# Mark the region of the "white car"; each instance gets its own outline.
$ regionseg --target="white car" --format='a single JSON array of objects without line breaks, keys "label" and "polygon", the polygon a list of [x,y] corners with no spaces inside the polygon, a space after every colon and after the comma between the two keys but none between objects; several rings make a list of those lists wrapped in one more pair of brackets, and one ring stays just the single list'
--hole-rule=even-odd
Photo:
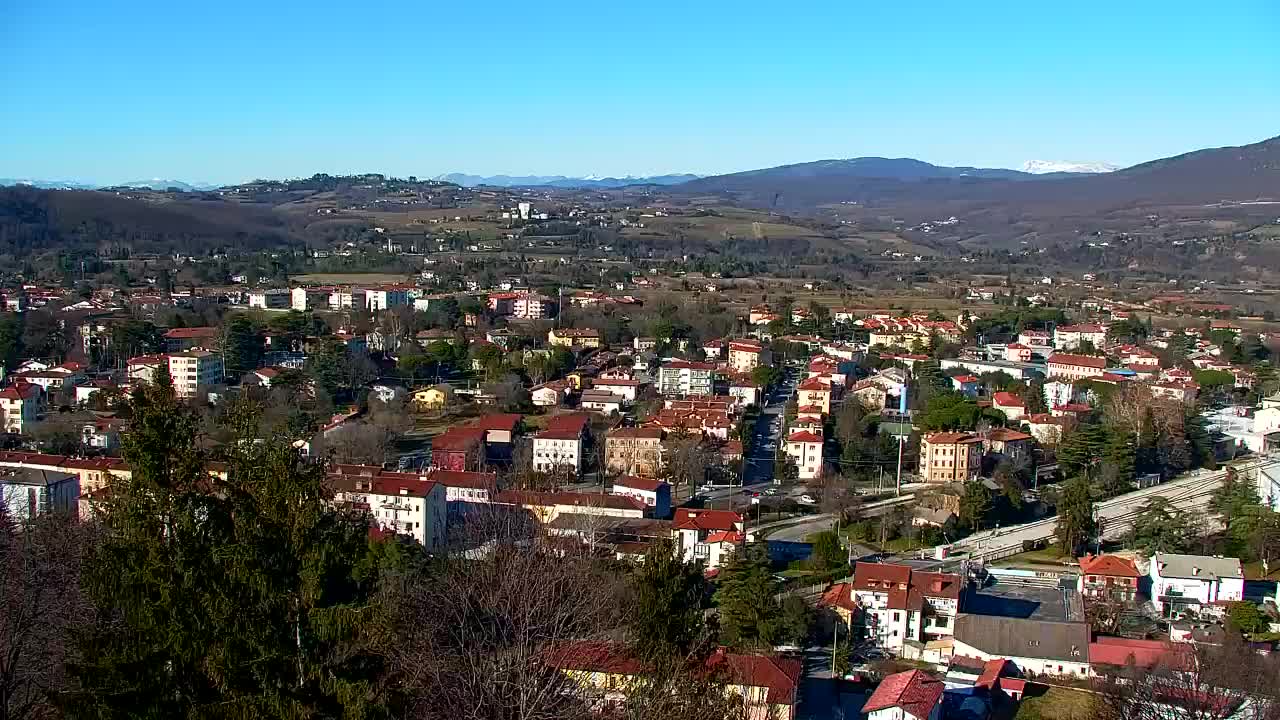
[{"label": "white car", "polygon": [[799,497],[799,502],[803,504],[816,504],[816,500],[809,495],[805,494]]}]

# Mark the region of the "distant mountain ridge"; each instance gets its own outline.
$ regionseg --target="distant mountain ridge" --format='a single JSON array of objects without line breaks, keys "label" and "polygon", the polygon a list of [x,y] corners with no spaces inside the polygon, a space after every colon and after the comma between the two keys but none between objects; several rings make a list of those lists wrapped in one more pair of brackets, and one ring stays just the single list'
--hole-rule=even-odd
[{"label": "distant mountain ridge", "polygon": [[0,178],[0,186],[17,186],[22,185],[45,189],[58,189],[91,190],[107,188],[130,188],[137,189],[150,188],[154,190],[162,191],[171,188],[177,188],[183,191],[200,191],[216,189],[223,185],[208,183],[190,183],[159,178],[110,184],[99,184],[70,180],[54,180],[11,178]]},{"label": "distant mountain ridge", "polygon": [[576,177],[553,175],[510,176],[506,175],[484,176],[461,173],[449,173],[436,176],[434,180],[454,183],[466,187],[486,186],[503,187],[556,187],[560,188],[601,189],[616,188],[634,185],[676,185],[698,179],[700,176],[693,174],[674,174],[651,176],[598,177],[594,176]]}]

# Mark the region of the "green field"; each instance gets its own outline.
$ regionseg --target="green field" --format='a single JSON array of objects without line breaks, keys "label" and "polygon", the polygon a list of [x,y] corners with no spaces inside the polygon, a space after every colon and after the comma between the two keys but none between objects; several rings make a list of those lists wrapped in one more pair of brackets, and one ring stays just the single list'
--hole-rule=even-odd
[{"label": "green field", "polygon": [[1092,716],[1092,695],[1087,692],[1058,687],[1049,687],[1045,693],[1037,697],[1024,697],[1013,720],[1085,720]]}]

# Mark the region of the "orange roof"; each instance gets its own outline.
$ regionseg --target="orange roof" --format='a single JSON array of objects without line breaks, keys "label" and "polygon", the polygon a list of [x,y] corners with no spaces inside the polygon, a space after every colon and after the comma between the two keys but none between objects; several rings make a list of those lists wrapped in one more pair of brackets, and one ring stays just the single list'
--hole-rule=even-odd
[{"label": "orange roof", "polygon": [[1102,357],[1060,353],[1055,353],[1048,358],[1047,364],[1060,364],[1098,369],[1103,369],[1106,365],[1106,359]]},{"label": "orange roof", "polygon": [[733,531],[744,522],[742,516],[735,512],[727,510],[708,510],[679,508],[675,511],[673,522],[675,529],[682,530]]},{"label": "orange roof", "polygon": [[928,718],[941,699],[945,685],[939,680],[919,670],[911,670],[906,672],[897,673],[884,678],[862,708],[864,714],[891,708],[900,708],[916,718]]},{"label": "orange roof", "polygon": [[1009,392],[1002,391],[994,393],[993,398],[994,404],[1006,407],[1024,407],[1025,403],[1021,397]]},{"label": "orange roof", "polygon": [[1079,563],[1082,573],[1108,576],[1137,578],[1141,576],[1132,560],[1113,555],[1087,555],[1079,559]]},{"label": "orange roof", "polygon": [[822,436],[811,432],[803,431],[793,433],[787,437],[787,442],[808,443],[821,443],[825,441]]}]

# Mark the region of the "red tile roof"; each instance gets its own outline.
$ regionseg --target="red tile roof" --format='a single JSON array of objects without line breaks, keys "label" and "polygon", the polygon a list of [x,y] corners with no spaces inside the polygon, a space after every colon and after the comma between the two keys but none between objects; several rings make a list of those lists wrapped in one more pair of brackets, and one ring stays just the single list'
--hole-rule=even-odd
[{"label": "red tile roof", "polygon": [[549,506],[553,505],[632,510],[645,510],[648,506],[635,498],[597,493],[555,492],[540,492],[505,490],[498,493],[494,500],[501,503],[530,506]]},{"label": "red tile roof", "polygon": [[793,442],[800,443],[824,443],[823,436],[810,432],[802,431],[790,434],[786,440],[789,443]]},{"label": "red tile roof", "polygon": [[509,431],[513,432],[520,422],[523,416],[517,413],[510,413],[508,414],[490,414],[479,417],[471,423],[471,427],[487,430]]},{"label": "red tile roof", "polygon": [[1007,428],[997,428],[990,431],[987,435],[987,439],[991,441],[1002,442],[1020,441],[1033,439],[1031,435],[1015,430]]},{"label": "red tile roof", "polygon": [[168,339],[205,339],[218,337],[218,328],[214,327],[188,327],[186,328],[173,328],[166,331],[165,336]]},{"label": "red tile roof", "polygon": [[1175,669],[1185,667],[1194,662],[1190,647],[1183,644],[1157,640],[1142,640],[1114,637],[1099,636],[1090,644],[1088,657],[1091,664],[1107,665],[1121,667],[1126,666],[1131,658],[1136,666],[1142,668],[1151,668],[1161,665]]},{"label": "red tile roof", "polygon": [[425,476],[427,480],[449,487],[482,489],[496,487],[496,473],[489,473],[465,471],[433,470]]},{"label": "red tile roof", "polygon": [[624,475],[616,479],[613,484],[615,488],[619,487],[650,492],[656,492],[668,484],[663,481],[655,479]]},{"label": "red tile roof", "polygon": [[685,530],[727,531],[734,530],[744,522],[742,516],[735,512],[727,510],[707,510],[679,508],[675,512],[673,522],[674,529]]},{"label": "red tile roof", "polygon": [[854,611],[858,607],[852,596],[852,585],[849,583],[836,583],[826,590],[819,600],[818,605],[825,607],[836,607],[850,611]]},{"label": "red tile roof", "polygon": [[30,400],[39,397],[41,390],[38,385],[22,382],[0,390],[0,398],[8,400]]},{"label": "red tile roof", "polygon": [[438,450],[443,451],[468,451],[483,442],[487,431],[483,428],[477,427],[453,427],[432,439],[432,448],[433,452]]},{"label": "red tile roof", "polygon": [[1047,363],[1051,365],[1054,364],[1060,364],[1098,369],[1103,369],[1106,365],[1106,359],[1103,357],[1059,353],[1055,353],[1048,358]]},{"label": "red tile roof", "polygon": [[1113,555],[1087,555],[1079,559],[1079,563],[1082,573],[1118,577],[1137,578],[1141,577],[1133,560]]},{"label": "red tile roof", "polygon": [[744,533],[733,531],[715,531],[708,535],[705,542],[709,544],[724,542],[735,544],[743,542],[746,539]]},{"label": "red tile roof", "polygon": [[898,707],[917,718],[928,718],[942,697],[944,687],[943,683],[919,670],[913,670],[887,676],[877,687],[862,709],[863,714],[885,709]]},{"label": "red tile roof", "polygon": [[1010,407],[1024,407],[1025,403],[1021,397],[1012,393],[1002,391],[994,393],[993,398],[994,403],[999,406]]},{"label": "red tile roof", "polygon": [[953,444],[981,442],[981,438],[971,433],[963,432],[937,432],[925,436],[924,440],[930,444]]}]

